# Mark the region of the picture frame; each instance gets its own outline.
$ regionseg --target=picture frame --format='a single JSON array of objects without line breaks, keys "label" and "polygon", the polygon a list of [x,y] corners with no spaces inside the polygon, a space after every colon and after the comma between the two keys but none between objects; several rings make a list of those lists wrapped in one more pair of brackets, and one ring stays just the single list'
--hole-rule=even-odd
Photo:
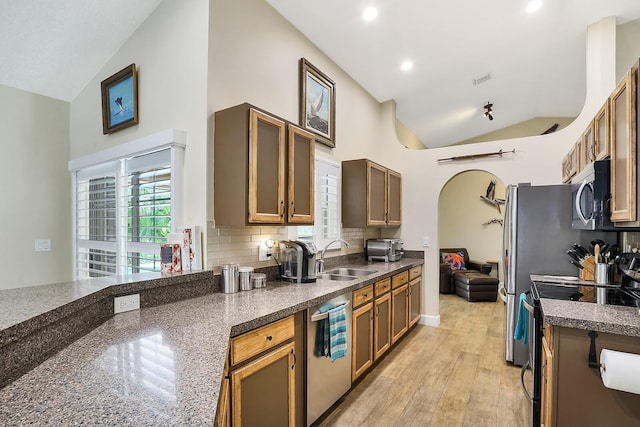
[{"label": "picture frame", "polygon": [[131,64],[101,82],[103,134],[109,134],[129,127],[138,124],[138,87],[136,67],[135,64]]},{"label": "picture frame", "polygon": [[313,133],[317,141],[332,148],[336,147],[335,138],[335,82],[304,58],[301,58],[299,64],[299,98],[300,126],[304,129]]}]

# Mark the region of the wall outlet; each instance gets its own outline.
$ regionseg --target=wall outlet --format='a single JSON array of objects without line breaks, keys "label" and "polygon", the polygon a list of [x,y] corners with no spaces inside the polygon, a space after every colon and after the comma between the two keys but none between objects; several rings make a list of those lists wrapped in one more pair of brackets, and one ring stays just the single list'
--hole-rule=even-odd
[{"label": "wall outlet", "polygon": [[428,237],[423,237],[422,247],[430,247],[430,238]]},{"label": "wall outlet", "polygon": [[120,313],[128,311],[140,309],[140,294],[133,294],[125,296],[118,297],[114,297],[114,314]]},{"label": "wall outlet", "polygon": [[47,239],[36,239],[35,242],[34,248],[35,252],[44,252],[51,251],[51,240]]},{"label": "wall outlet", "polygon": [[259,246],[259,261],[266,261],[270,259],[271,257],[271,249],[267,248],[265,244],[261,243]]}]

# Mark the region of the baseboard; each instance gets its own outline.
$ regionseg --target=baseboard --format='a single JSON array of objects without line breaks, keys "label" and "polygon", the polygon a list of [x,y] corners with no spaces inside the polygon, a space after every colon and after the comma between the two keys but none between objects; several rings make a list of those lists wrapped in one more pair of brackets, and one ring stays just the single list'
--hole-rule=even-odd
[{"label": "baseboard", "polygon": [[421,317],[418,323],[422,325],[433,326],[435,327],[439,326],[440,322],[440,315],[435,316],[427,315],[421,315]]}]

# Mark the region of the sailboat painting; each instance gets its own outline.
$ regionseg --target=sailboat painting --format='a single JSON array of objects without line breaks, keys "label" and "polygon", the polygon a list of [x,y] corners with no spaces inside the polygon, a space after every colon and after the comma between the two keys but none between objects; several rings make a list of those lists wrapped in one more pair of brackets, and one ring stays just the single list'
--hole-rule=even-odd
[{"label": "sailboat painting", "polygon": [[335,83],[302,57],[300,64],[300,91],[301,95],[300,104],[300,123],[303,128],[314,133],[316,137],[316,141],[320,142],[331,147],[335,147]]}]

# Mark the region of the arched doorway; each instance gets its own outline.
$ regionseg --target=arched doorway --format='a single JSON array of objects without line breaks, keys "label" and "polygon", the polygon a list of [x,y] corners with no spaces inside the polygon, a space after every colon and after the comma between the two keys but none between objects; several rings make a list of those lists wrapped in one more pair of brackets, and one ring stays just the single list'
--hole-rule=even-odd
[{"label": "arched doorway", "polygon": [[499,202],[493,203],[486,197],[489,186],[493,185],[493,200],[505,200],[505,185],[500,179],[491,173],[483,170],[466,170],[452,177],[443,187],[440,192],[438,210],[438,242],[439,248],[448,248],[463,247],[467,249],[471,259],[479,261],[495,261],[494,268],[498,268],[497,274],[501,281],[504,276],[500,264],[502,245],[502,213],[505,206]]}]

